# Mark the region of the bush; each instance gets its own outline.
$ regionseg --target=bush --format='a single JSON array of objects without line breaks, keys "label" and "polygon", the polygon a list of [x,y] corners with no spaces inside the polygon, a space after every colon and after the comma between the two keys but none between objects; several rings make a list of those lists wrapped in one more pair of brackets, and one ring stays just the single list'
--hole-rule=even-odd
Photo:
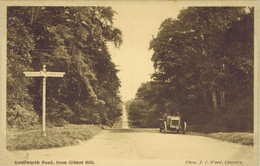
[{"label": "bush", "polygon": [[7,127],[10,128],[15,128],[22,129],[29,128],[38,124],[39,124],[39,117],[35,112],[27,110],[26,108],[19,106],[21,105],[17,105],[13,108],[11,108],[7,110]]},{"label": "bush", "polygon": [[251,111],[242,107],[238,107],[241,109],[236,109],[236,108],[229,110],[231,111],[221,112],[220,111],[214,112],[210,112],[204,115],[204,116],[208,118],[206,119],[203,124],[199,119],[199,117],[197,117],[198,121],[194,121],[188,126],[188,130],[190,131],[199,132],[209,133],[218,132],[253,132],[253,115]]},{"label": "bush", "polygon": [[54,118],[50,121],[49,122],[50,125],[48,126],[53,127],[55,126],[56,127],[61,127],[65,126],[69,124],[69,122],[62,118]]}]

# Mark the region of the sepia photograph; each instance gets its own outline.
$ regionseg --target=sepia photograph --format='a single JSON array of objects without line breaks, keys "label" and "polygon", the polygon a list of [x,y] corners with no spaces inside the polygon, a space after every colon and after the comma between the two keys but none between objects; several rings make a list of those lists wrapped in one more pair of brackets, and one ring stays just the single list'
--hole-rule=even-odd
[{"label": "sepia photograph", "polygon": [[2,0],[1,5],[1,97],[1,151],[0,165],[7,166],[59,166],[89,165],[108,166],[159,166],[259,166],[259,7],[259,2],[255,0],[247,1],[145,1],[89,1],[85,0],[77,1],[14,1]]}]

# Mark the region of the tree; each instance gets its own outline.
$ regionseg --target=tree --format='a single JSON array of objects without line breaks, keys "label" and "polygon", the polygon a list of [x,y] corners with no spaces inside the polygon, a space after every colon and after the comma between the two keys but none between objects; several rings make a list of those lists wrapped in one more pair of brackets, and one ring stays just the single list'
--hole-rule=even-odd
[{"label": "tree", "polygon": [[162,23],[160,30],[157,37],[151,41],[150,48],[154,50],[154,52],[152,59],[155,64],[155,68],[160,73],[156,73],[157,79],[163,76],[165,80],[172,82],[180,82],[180,86],[189,84],[187,87],[179,88],[177,89],[182,89],[196,87],[203,91],[206,89],[212,92],[212,102],[215,109],[217,108],[216,90],[220,87],[219,77],[221,77],[222,65],[218,60],[221,55],[218,54],[224,39],[224,34],[231,26],[234,21],[240,20],[245,12],[242,8],[209,7],[211,8],[187,8],[186,10],[182,10],[179,15],[177,20],[168,19]]},{"label": "tree", "polygon": [[8,127],[15,127],[19,126],[21,128],[25,128],[31,125],[35,125],[37,123],[38,117],[33,110],[32,99],[28,93],[28,91],[26,87],[30,84],[32,80],[24,78],[22,71],[27,70],[32,68],[30,67],[31,59],[30,50],[34,49],[35,44],[33,40],[33,36],[29,32],[23,22],[15,17],[10,16],[8,15],[8,24],[7,31],[8,29],[7,38],[7,98],[7,121]]}]

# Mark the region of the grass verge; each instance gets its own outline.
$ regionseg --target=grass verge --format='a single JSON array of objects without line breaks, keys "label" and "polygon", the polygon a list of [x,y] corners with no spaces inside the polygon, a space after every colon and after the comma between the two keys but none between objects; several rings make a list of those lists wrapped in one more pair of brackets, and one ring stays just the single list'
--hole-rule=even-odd
[{"label": "grass verge", "polygon": [[239,132],[224,132],[212,133],[208,134],[196,132],[187,132],[187,134],[192,135],[196,135],[209,137],[217,139],[224,141],[232,142],[234,143],[238,143],[244,145],[249,145],[253,146],[254,144],[254,135],[253,133]]},{"label": "grass verge", "polygon": [[79,141],[82,141],[87,140],[91,138],[102,130],[102,126],[92,125],[66,125],[68,126],[60,127],[47,128],[46,133],[47,134],[45,137],[41,135],[41,129],[36,130],[22,131],[7,130],[7,150],[13,151],[18,150],[43,149],[61,147],[80,144],[79,143]]}]

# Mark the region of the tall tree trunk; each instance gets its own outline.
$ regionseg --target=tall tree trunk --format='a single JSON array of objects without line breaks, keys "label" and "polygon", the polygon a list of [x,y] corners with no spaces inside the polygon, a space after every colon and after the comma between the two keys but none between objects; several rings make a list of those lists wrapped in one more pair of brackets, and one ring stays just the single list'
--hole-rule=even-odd
[{"label": "tall tree trunk", "polygon": [[206,92],[203,92],[204,101],[206,106],[208,106],[208,103],[207,96]]},{"label": "tall tree trunk", "polygon": [[30,19],[30,25],[32,25],[36,20],[39,14],[40,10],[40,8],[38,7],[32,7],[30,11],[30,16],[31,14]]},{"label": "tall tree trunk", "polygon": [[212,93],[212,97],[213,107],[215,111],[217,108],[217,101],[216,90],[213,90]]},{"label": "tall tree trunk", "polygon": [[221,106],[225,106],[225,91],[221,91],[220,94],[220,102]]},{"label": "tall tree trunk", "polygon": [[35,11],[35,7],[32,7],[30,13],[31,11],[30,15],[31,13],[30,21],[30,25],[32,25],[34,20]]}]

